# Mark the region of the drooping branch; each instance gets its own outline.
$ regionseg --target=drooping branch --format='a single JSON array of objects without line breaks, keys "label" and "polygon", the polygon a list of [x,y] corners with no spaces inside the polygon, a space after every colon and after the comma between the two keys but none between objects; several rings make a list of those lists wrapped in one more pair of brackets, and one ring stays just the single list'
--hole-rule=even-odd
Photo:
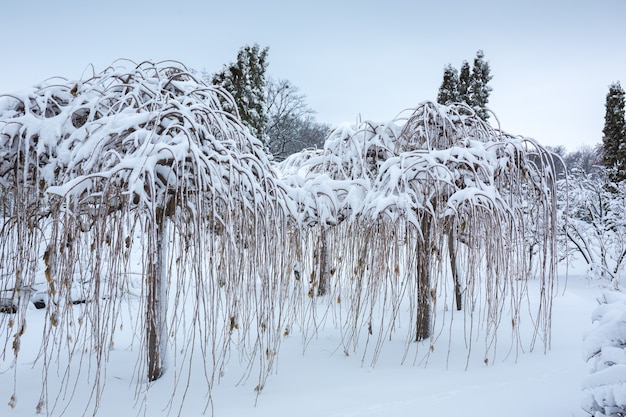
[{"label": "drooping branch", "polygon": [[[555,254],[556,204],[554,158],[547,150],[531,139],[514,137],[494,129],[465,106],[440,106],[424,102],[407,117],[383,124],[364,122],[353,127],[341,126],[331,133],[323,150],[313,155],[294,156],[281,165],[290,184],[289,193],[298,200],[299,211],[291,215],[305,227],[318,222],[335,225],[338,221],[361,227],[353,232],[359,236],[370,236],[372,228],[379,228],[381,218],[403,228],[388,230],[391,235],[404,234],[407,223],[413,229],[419,242],[423,240],[422,250],[416,247],[417,261],[414,289],[403,293],[414,307],[432,302],[433,312],[439,297],[437,292],[446,288],[443,280],[448,273],[452,276],[454,300],[461,305],[461,287],[468,304],[466,311],[472,324],[475,312],[487,322],[484,327],[489,335],[486,350],[495,349],[495,334],[500,323],[503,303],[509,302],[516,306],[513,310],[514,338],[521,318],[519,311],[525,291],[513,290],[522,282],[527,282],[531,271],[542,280],[540,306],[534,318],[537,332],[549,332],[552,281],[555,277]],[[374,282],[377,278],[388,285],[397,286],[397,265],[373,266],[400,250],[393,240],[376,252],[371,241],[364,242],[346,233],[334,233],[336,226],[327,231],[337,247],[347,248],[356,258],[339,255],[349,271],[354,271],[369,297],[351,298],[355,312],[349,316],[354,320],[370,306],[374,308],[380,289]],[[426,338],[425,325],[416,325],[414,334],[418,340]],[[375,280],[363,267],[369,264],[378,273]],[[358,338],[355,326],[347,340]],[[465,271],[465,282],[460,282],[459,268]],[[393,329],[393,318],[383,326]],[[368,318],[359,318],[369,327]],[[425,317],[423,307],[418,315]]]},{"label": "drooping branch", "polygon": [[[81,81],[58,80],[23,96],[3,98],[0,110],[0,172],[4,172],[1,182],[10,202],[0,225],[2,232],[0,277],[3,287],[29,286],[48,293],[42,353],[44,372],[51,373],[52,359],[65,349],[91,366],[95,381],[91,406],[97,411],[109,349],[122,316],[120,304],[135,297],[142,313],[130,318],[136,328],[147,333],[139,341],[146,360],[135,368],[152,381],[164,372],[164,347],[172,343],[190,359],[195,346],[203,345],[201,355],[212,355],[205,362],[208,391],[223,368],[232,344],[238,347],[243,357],[260,364],[259,386],[268,375],[282,332],[293,318],[289,305],[294,299],[282,297],[293,284],[283,276],[292,260],[284,213],[289,205],[284,189],[261,146],[232,114],[222,110],[220,102],[231,97],[221,91],[198,82],[182,65],[173,62],[130,64],[118,61],[115,66]],[[46,283],[36,281],[45,248],[59,252],[45,259]],[[24,222],[25,206],[46,214]],[[16,302],[24,313],[29,300],[13,290]],[[184,380],[186,364],[178,362],[175,378]],[[48,406],[48,387],[42,387],[41,407]],[[21,334],[9,329],[3,336],[19,341]],[[64,377],[59,393],[65,392],[72,379]],[[175,318],[186,316],[184,330]],[[240,323],[241,335],[237,336],[233,323]],[[80,314],[72,306],[81,301]],[[77,315],[80,325],[72,327]],[[197,294],[192,302],[187,294]],[[166,294],[174,294],[174,304]]]},{"label": "drooping branch", "polygon": [[[3,98],[0,109],[0,185],[3,197],[0,248],[0,279],[17,307],[17,321],[3,327],[4,352],[17,349],[25,322],[28,287],[44,287],[48,297],[42,351],[44,372],[51,376],[54,360],[65,349],[92,367],[94,378],[94,412],[98,406],[106,362],[121,320],[130,320],[133,328],[145,332],[138,343],[149,360],[140,362],[136,369],[151,380],[163,373],[163,342],[187,359],[200,352],[210,402],[212,385],[225,370],[232,348],[249,363],[247,374],[258,370],[257,392],[261,391],[283,338],[294,321],[302,324],[305,341],[331,316],[341,330],[346,351],[372,349],[375,363],[384,342],[403,329],[408,351],[416,339],[433,350],[448,316],[448,300],[463,301],[466,328],[462,331],[470,349],[478,330],[485,332],[485,359],[495,351],[500,323],[513,323],[513,338],[517,338],[531,271],[536,276],[541,294],[532,319],[536,335],[548,342],[554,270],[555,193],[552,155],[533,140],[510,136],[491,127],[465,106],[439,106],[427,101],[391,123],[366,122],[334,129],[322,150],[294,155],[275,168],[263,152],[262,147],[220,103],[233,97],[196,81],[184,67],[170,63],[142,63],[131,68],[113,67],[82,81],[60,80],[23,96]],[[175,386],[186,393],[191,361],[176,362]],[[141,313],[127,319],[121,308],[122,301],[130,299]],[[398,326],[399,314],[408,305],[409,326]],[[56,256],[42,256],[48,248],[57,248]],[[305,297],[316,288],[322,297]],[[63,377],[63,393],[72,380]],[[43,387],[42,404],[49,402]],[[42,270],[46,282],[36,281]]]}]

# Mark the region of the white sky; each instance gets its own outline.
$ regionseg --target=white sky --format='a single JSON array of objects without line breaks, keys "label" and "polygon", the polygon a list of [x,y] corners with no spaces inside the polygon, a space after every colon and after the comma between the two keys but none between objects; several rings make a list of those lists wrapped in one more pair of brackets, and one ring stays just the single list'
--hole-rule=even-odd
[{"label": "white sky", "polygon": [[316,1],[206,0],[128,0],[84,1],[71,0],[5,0],[0,15],[1,50],[3,58],[0,64],[0,94],[26,88],[54,75],[78,80],[91,62],[99,72],[119,57],[137,61],[175,59],[194,69],[213,72],[234,59],[240,46],[256,43],[270,47],[268,74],[288,79],[301,89],[320,121],[334,124],[358,118],[385,121],[425,100],[435,100],[445,64],[451,63],[458,68],[464,60],[472,61],[477,50],[483,49],[492,69],[490,107],[499,118],[503,131],[533,137],[547,145],[565,145],[572,151],[584,143],[592,145],[601,141],[605,98],[610,82],[621,80],[626,87],[626,0],[454,0]]}]

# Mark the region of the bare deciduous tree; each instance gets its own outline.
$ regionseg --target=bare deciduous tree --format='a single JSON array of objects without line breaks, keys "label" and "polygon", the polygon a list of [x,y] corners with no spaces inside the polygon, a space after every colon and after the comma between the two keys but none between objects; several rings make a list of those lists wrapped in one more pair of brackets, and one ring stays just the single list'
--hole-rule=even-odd
[{"label": "bare deciduous tree", "polygon": [[580,170],[574,170],[567,181],[563,180],[559,182],[560,199],[563,203],[560,212],[559,234],[567,251],[564,256],[573,258],[581,257],[587,266],[590,276],[611,282],[614,288],[619,288],[626,261],[626,222],[624,218],[626,203],[626,183],[610,183],[605,169],[596,166],[592,173],[586,173]]},{"label": "bare deciduous tree", "polygon": [[282,79],[276,80],[270,78],[267,82],[265,103],[267,108],[266,113],[268,117],[265,133],[267,137],[267,148],[276,160],[281,161],[290,155],[307,148],[322,147],[327,134],[330,130],[329,126],[316,122],[314,112],[306,103],[306,96],[300,92],[299,88],[287,80]]}]

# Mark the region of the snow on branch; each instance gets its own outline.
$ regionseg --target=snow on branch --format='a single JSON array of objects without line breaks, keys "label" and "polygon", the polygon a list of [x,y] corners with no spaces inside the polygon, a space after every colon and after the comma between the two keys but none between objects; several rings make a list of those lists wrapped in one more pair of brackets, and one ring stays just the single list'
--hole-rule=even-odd
[{"label": "snow on branch", "polygon": [[[301,323],[305,341],[337,308],[345,351],[372,348],[374,363],[384,342],[402,329],[408,350],[426,341],[431,353],[450,316],[448,305],[454,299],[467,320],[463,335],[470,352],[478,330],[484,332],[485,362],[495,356],[499,324],[512,322],[512,346],[521,346],[521,311],[530,278],[537,277],[539,292],[537,310],[532,313],[532,346],[539,337],[548,348],[555,251],[554,165],[551,154],[532,139],[513,137],[491,127],[465,105],[442,106],[426,101],[388,123],[361,122],[335,128],[320,151],[304,151],[272,166],[260,143],[240,121],[236,112],[224,111],[223,102],[236,109],[229,94],[201,83],[182,64],[121,61],[83,80],[53,79],[22,95],[0,97],[0,292],[0,297],[13,313],[0,315],[0,356],[18,355],[32,292],[44,293],[47,301],[41,355],[45,376],[55,372],[53,361],[63,350],[92,367],[94,380],[91,408],[97,412],[108,355],[123,317],[141,334],[139,345],[147,361],[138,360],[136,371],[154,381],[167,369],[165,347],[188,359],[200,345],[209,404],[212,386],[222,376],[233,347],[249,365],[246,378],[258,370],[257,394],[262,390],[284,336],[294,323]],[[184,399],[191,360],[175,361],[173,377]],[[62,393],[71,391],[69,376],[53,402],[44,385],[39,406],[51,414]],[[121,306],[126,300],[140,311],[128,320]],[[401,309],[409,309],[408,325],[397,326]]]},{"label": "snow on branch", "polygon": [[[400,288],[407,285],[416,285],[413,291],[405,291],[413,306],[424,302],[420,310],[434,310],[439,297],[428,295],[443,292],[445,304],[447,262],[454,263],[454,277],[457,300],[466,299],[470,305],[465,314],[479,310],[478,315],[486,320],[487,338],[486,351],[495,350],[495,335],[504,299],[520,306],[525,292],[516,288],[533,277],[539,277],[541,290],[539,307],[532,321],[535,328],[532,345],[539,336],[545,348],[549,348],[549,336],[552,282],[555,277],[555,227],[556,205],[553,155],[532,139],[512,136],[491,127],[465,105],[442,106],[426,101],[395,120],[386,123],[360,122],[355,125],[341,125],[331,133],[322,151],[293,155],[278,166],[288,186],[290,198],[297,200],[298,212],[290,215],[303,227],[323,225],[324,246],[342,248],[335,261],[319,257],[319,249],[310,256],[317,260],[302,268],[314,270],[344,268],[349,277],[352,271],[361,271],[359,285],[365,285],[367,298],[354,298],[355,308],[367,310],[365,306],[393,298],[381,282]],[[519,325],[521,318],[517,307],[512,318],[514,338],[519,341]],[[349,283],[341,280],[342,274],[336,271],[336,292]],[[355,322],[368,322],[360,310],[352,313]],[[311,285],[326,287],[325,278],[319,276]],[[417,253],[421,260],[413,266],[406,261]],[[428,318],[429,335],[438,324]],[[309,233],[319,237],[320,229],[313,227]],[[393,328],[393,315],[383,327]],[[319,258],[331,263],[330,267],[319,264]],[[461,270],[467,271],[462,278],[457,272]],[[382,246],[378,240],[389,241]]]},{"label": "snow on branch", "polygon": [[[0,254],[0,288],[17,308],[18,323],[24,328],[31,288],[46,294],[46,323],[42,345],[46,373],[51,365],[47,359],[66,349],[92,365],[96,376],[92,407],[96,410],[101,390],[100,381],[121,315],[120,306],[126,297],[139,296],[139,306],[148,313],[135,315],[136,327],[148,333],[139,343],[150,359],[136,368],[151,380],[159,377],[165,368],[165,345],[180,344],[186,351],[200,341],[215,356],[205,362],[218,367],[205,370],[208,390],[224,364],[233,335],[219,333],[233,321],[274,329],[284,327],[279,313],[284,300],[272,303],[276,308],[251,309],[250,305],[263,306],[292,284],[277,271],[285,271],[289,252],[283,213],[290,204],[261,145],[232,113],[223,110],[220,102],[233,99],[220,89],[200,83],[183,65],[173,62],[160,63],[120,61],[100,73],[79,81],[55,79],[19,96],[5,96],[0,99],[0,185],[3,196]],[[266,375],[282,331],[274,330],[256,344],[243,342],[252,337],[248,331],[241,336],[242,355],[252,360],[262,358],[261,382]],[[17,358],[22,330],[4,322],[15,318],[2,315],[3,336],[14,339],[13,352]],[[185,331],[170,340],[169,326],[177,327],[176,317],[189,309],[194,312]],[[56,404],[48,401],[46,386],[38,409]],[[81,329],[89,323],[99,330],[91,337]],[[194,290],[198,298],[187,305],[187,293]],[[73,310],[74,303],[85,304],[80,313]],[[257,282],[262,283],[258,292],[248,293]],[[269,251],[278,252],[268,263]],[[73,326],[77,314],[80,326]]]}]

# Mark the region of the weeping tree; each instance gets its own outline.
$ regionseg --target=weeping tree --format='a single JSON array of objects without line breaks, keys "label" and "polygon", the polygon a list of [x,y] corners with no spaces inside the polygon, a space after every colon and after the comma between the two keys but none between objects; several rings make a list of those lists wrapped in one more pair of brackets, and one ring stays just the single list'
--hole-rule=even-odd
[{"label": "weeping tree", "polygon": [[[535,338],[540,335],[548,348],[552,287],[555,271],[555,226],[556,206],[553,155],[531,139],[510,136],[491,127],[465,105],[441,106],[427,102],[410,111],[408,115],[384,124],[365,122],[352,126],[341,126],[332,132],[322,152],[289,158],[282,165],[283,171],[305,173],[297,180],[291,177],[291,187],[300,191],[292,195],[302,208],[298,214],[308,225],[313,240],[334,248],[330,267],[323,267],[315,253],[309,255],[312,285],[325,287],[329,302],[348,312],[342,316],[346,345],[358,346],[360,333],[366,328],[369,338],[378,328],[374,361],[383,342],[394,328],[401,303],[407,301],[411,307],[412,319],[406,342],[430,339],[431,349],[436,340],[437,303],[443,303],[446,315],[448,302],[454,302],[468,316],[467,343],[472,344],[474,328],[486,328],[486,350],[495,351],[496,331],[501,321],[504,304],[512,306],[513,337],[518,339],[522,308],[529,280],[537,276],[540,289],[538,309],[534,312]],[[527,237],[532,230],[540,255],[530,258]],[[324,269],[336,272],[330,276],[320,277],[319,272]]]},{"label": "weeping tree", "polygon": [[[552,154],[531,139],[510,136],[486,124],[466,105],[441,106],[427,102],[386,124],[368,122],[340,126],[331,133],[322,150],[291,155],[274,170],[258,141],[241,124],[230,94],[196,81],[184,66],[176,63],[119,64],[81,81],[50,80],[25,95],[0,97],[0,190],[2,209],[0,249],[0,289],[7,314],[0,314],[3,361],[11,357],[14,373],[29,313],[26,305],[36,297],[45,298],[45,320],[39,357],[45,376],[38,410],[50,413],[71,396],[85,366],[93,390],[89,403],[97,412],[111,349],[130,326],[130,346],[139,345],[138,378],[154,381],[166,371],[165,347],[173,348],[175,389],[185,398],[192,368],[206,374],[208,406],[213,383],[221,377],[232,348],[259,373],[255,391],[260,393],[283,338],[298,319],[306,338],[330,317],[342,331],[345,350],[374,346],[374,362],[384,342],[400,328],[406,329],[406,349],[423,340],[433,350],[453,299],[465,316],[465,337],[470,350],[478,328],[486,331],[486,356],[494,351],[505,307],[509,307],[514,339],[519,343],[519,327],[530,278],[537,277],[540,295],[532,319],[535,333],[548,347],[554,262],[555,203]],[[47,381],[56,372],[61,375],[59,395],[49,402]],[[408,303],[411,324],[399,327],[399,314]],[[532,232],[535,256],[530,257],[528,234]]]},{"label": "weeping tree", "polygon": [[[63,392],[73,392],[81,371],[71,363],[89,364],[93,393],[89,401],[95,412],[98,408],[108,357],[123,324],[130,321],[143,355],[136,369],[152,382],[164,374],[166,345],[190,360],[174,363],[177,390],[188,391],[184,368],[191,369],[194,350],[200,349],[203,371],[207,378],[209,404],[212,383],[222,373],[230,346],[234,344],[243,357],[260,364],[258,390],[262,387],[290,315],[287,308],[290,298],[281,296],[295,283],[284,273],[291,262],[286,228],[284,191],[262,150],[262,144],[245,130],[235,112],[222,110],[220,102],[233,100],[226,92],[196,81],[183,65],[173,62],[136,64],[123,61],[83,81],[50,80],[24,95],[2,97],[0,113],[0,186],[3,197],[0,248],[0,289],[15,309],[14,314],[0,314],[3,358],[12,353],[14,371],[27,321],[27,306],[36,292],[47,298],[41,348],[44,378],[38,410],[52,412]],[[64,368],[59,397],[50,405],[46,380],[56,367]],[[139,305],[129,319],[120,307],[126,302]]]},{"label": "weeping tree", "polygon": [[[447,250],[457,309],[461,309],[461,291],[469,292],[466,298],[470,303],[475,299],[474,288],[487,287],[487,296],[484,301],[489,316],[497,317],[499,298],[510,298],[519,306],[519,294],[509,293],[507,287],[528,280],[529,264],[534,260],[527,256],[529,243],[525,238],[530,232],[543,250],[537,275],[541,280],[541,288],[550,288],[554,275],[556,198],[553,155],[531,139],[512,137],[496,130],[463,106],[441,107],[428,103],[420,107],[409,117],[399,136],[400,160],[389,160],[381,179],[386,193],[401,196],[408,189],[417,205],[418,217],[410,221],[418,225],[424,240],[436,243],[418,252],[418,257],[426,264],[417,276],[425,284],[418,287],[418,305],[427,317],[428,313],[427,301],[436,301],[437,297],[427,293],[424,285],[432,280],[424,276],[430,263]],[[416,340],[432,335],[427,329],[427,318],[419,313]],[[538,323],[548,327],[549,321],[543,320],[543,309],[550,310],[550,294],[541,298]],[[530,218],[525,214],[529,206],[533,207],[534,217]],[[390,203],[384,210],[397,210],[395,203]],[[472,282],[479,277],[482,282]],[[514,323],[520,318],[514,315]]]}]

